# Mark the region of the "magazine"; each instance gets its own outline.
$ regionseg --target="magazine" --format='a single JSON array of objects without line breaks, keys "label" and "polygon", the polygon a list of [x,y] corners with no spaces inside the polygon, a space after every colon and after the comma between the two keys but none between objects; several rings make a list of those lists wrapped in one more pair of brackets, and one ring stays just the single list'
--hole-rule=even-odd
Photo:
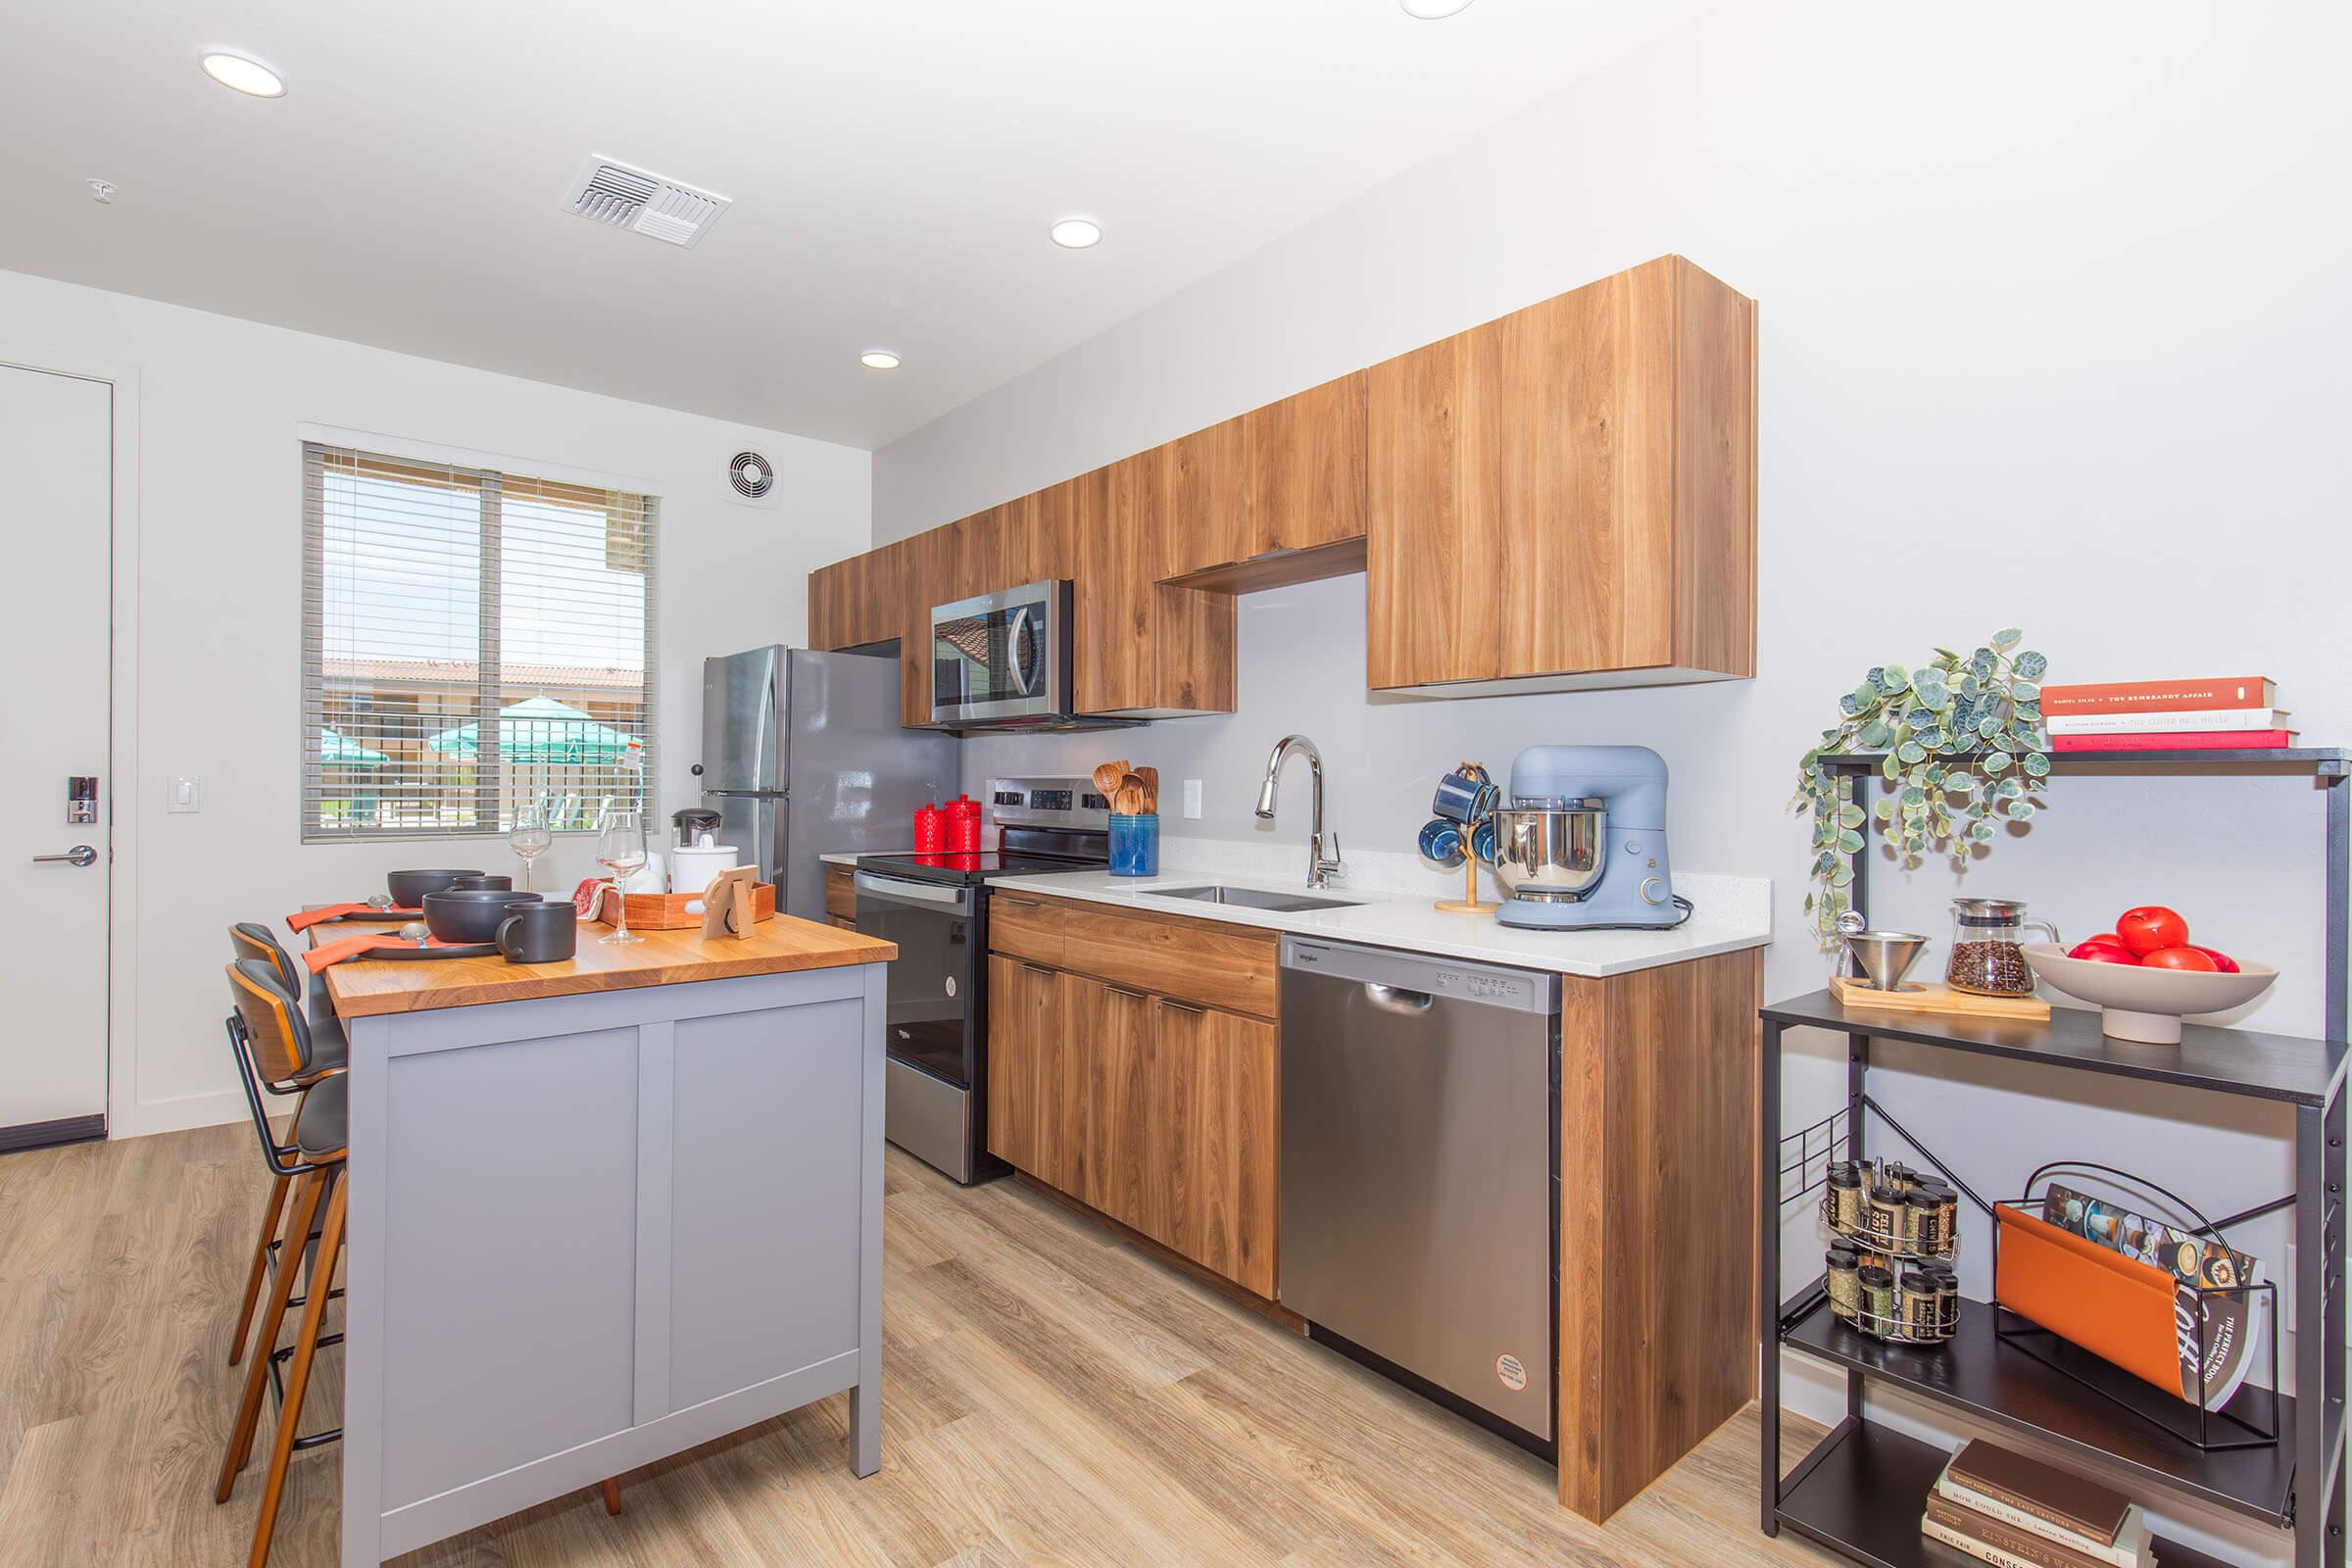
[{"label": "magazine", "polygon": [[[2269,1297],[2236,1289],[2264,1283],[2262,1262],[2202,1234],[2168,1225],[2057,1183],[2045,1189],[2041,1216],[2045,1221],[2172,1275],[2176,1283],[2176,1310],[2181,1397],[2212,1411],[2224,1407],[2243,1384],[2261,1342],[2260,1306]],[[2203,1360],[2199,1362],[2199,1316],[2203,1321]]]}]

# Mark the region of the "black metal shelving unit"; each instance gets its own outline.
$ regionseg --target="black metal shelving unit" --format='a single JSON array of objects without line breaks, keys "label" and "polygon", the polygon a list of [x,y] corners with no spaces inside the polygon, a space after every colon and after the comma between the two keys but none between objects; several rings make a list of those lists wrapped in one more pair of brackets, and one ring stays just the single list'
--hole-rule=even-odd
[{"label": "black metal shelving unit", "polygon": [[[1761,1009],[1758,1327],[1769,1351],[1761,1384],[1762,1527],[1768,1536],[1788,1528],[1873,1568],[1945,1568],[1968,1559],[1923,1537],[1918,1520],[1947,1453],[1869,1419],[1863,1394],[1872,1381],[2006,1430],[2033,1435],[2128,1488],[2148,1483],[2291,1533],[2294,1568],[2345,1568],[2347,1515],[2344,1251],[2348,855],[2352,848],[2352,789],[2342,749],[2232,752],[2075,752],[2053,756],[2057,767],[2195,764],[2205,769],[2280,771],[2316,780],[2325,797],[2326,1040],[2190,1025],[2178,1045],[2149,1046],[2105,1038],[2095,1012],[2059,1008],[2047,1023],[1846,1009],[1826,990]],[[1801,1166],[1814,1131],[1860,1160],[1867,1119],[1874,1114],[1990,1215],[1983,1200],[1867,1096],[1873,1039],[2034,1062],[2095,1078],[2109,1074],[2292,1105],[2295,1188],[2287,1197],[2219,1221],[2225,1226],[2291,1205],[2295,1239],[2295,1397],[2278,1397],[2276,1446],[2205,1450],[2124,1407],[2152,1394],[2122,1373],[2104,1395],[2094,1387],[2104,1366],[2085,1354],[2072,1373],[1998,1340],[1995,1326],[2020,1322],[1989,1302],[1966,1301],[1957,1338],[1939,1348],[1885,1343],[1847,1327],[1831,1313],[1822,1277],[1788,1299],[1779,1298],[1788,1141],[1797,1140]],[[1789,1027],[1817,1027],[1848,1038],[1848,1091],[1845,1108],[1796,1134],[1780,1134],[1782,1035]],[[1780,1471],[1779,1355],[1788,1349],[1843,1371],[1847,1413],[1784,1479]],[[2213,1558],[2169,1541],[2156,1547],[2163,1568],[2222,1568]],[[1849,753],[1825,760],[1859,779],[1875,776],[1881,757]],[[1850,892],[1854,908],[1865,906],[1871,817]]]}]

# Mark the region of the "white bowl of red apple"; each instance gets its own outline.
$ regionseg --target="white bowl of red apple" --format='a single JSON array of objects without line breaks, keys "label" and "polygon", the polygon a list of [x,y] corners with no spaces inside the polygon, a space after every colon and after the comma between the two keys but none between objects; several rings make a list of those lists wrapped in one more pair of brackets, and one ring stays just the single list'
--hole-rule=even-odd
[{"label": "white bowl of red apple", "polygon": [[2110,1037],[2139,1043],[2176,1044],[2181,1039],[2181,1016],[2223,1012],[2254,1000],[2278,978],[2277,968],[2232,957],[2217,949],[2191,944],[2187,921],[2168,907],[2147,905],[2125,911],[2114,928],[2064,950],[2053,944],[2027,944],[2021,952],[2036,975],[2060,992],[2101,1007],[2102,1031]]}]

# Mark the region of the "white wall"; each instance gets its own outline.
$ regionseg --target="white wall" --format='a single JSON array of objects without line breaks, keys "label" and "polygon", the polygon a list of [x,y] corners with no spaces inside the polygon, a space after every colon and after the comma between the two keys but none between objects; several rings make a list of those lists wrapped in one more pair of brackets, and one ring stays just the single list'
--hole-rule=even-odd
[{"label": "white wall", "polygon": [[[1759,679],[1726,686],[1434,703],[1374,701],[1363,692],[1360,578],[1244,599],[1240,712],[1110,736],[986,742],[967,748],[968,772],[1087,762],[1118,753],[1207,783],[1208,816],[1164,829],[1243,839],[1265,748],[1289,728],[1308,731],[1331,760],[1331,812],[1348,845],[1406,849],[1438,770],[1464,755],[1500,766],[1534,741],[1646,742],[1669,759],[1679,865],[1776,878],[1779,931],[1765,985],[1776,996],[1815,989],[1827,967],[1800,931],[1806,830],[1785,812],[1796,759],[1866,666],[2022,624],[2061,680],[2260,670],[2278,675],[2310,742],[2352,738],[2340,612],[2352,503],[2344,434],[2351,208],[2333,197],[2352,149],[2352,121],[2333,67],[2349,42],[2344,8],[2096,5],[1916,11],[1849,3],[1738,8],[1586,80],[876,455],[876,538],[896,537],[1029,490],[1667,251],[1682,252],[1761,302]],[[2308,781],[2065,776],[2043,820],[1966,875],[1968,892],[2020,894],[2079,936],[2138,902],[2176,903],[2215,944],[2277,961],[2285,975],[2252,1020],[2286,1033],[2320,1027],[2320,799]],[[2101,1081],[2098,1110],[2065,1102],[2086,1087],[2063,1076],[1885,1052],[1880,1097],[1987,1196],[2010,1196],[2042,1158],[2095,1157],[2176,1182],[2216,1212],[2278,1195],[2288,1181],[2280,1114]],[[1907,878],[1883,870],[1877,917],[1942,937],[1954,876],[1934,866]],[[1828,1053],[1790,1073],[1800,1103],[1825,1104],[1840,1079]],[[1277,833],[1303,846],[1304,780],[1290,780]],[[1969,1289],[1986,1292],[1983,1225],[1968,1240]],[[2284,1228],[2267,1224],[2247,1241],[2280,1266]]]},{"label": "white wall", "polygon": [[[0,360],[72,370],[133,371],[138,405],[135,774],[113,780],[118,820],[126,820],[135,858],[118,868],[117,895],[137,901],[128,952],[130,1017],[118,1016],[111,1098],[117,1136],[243,1116],[220,1027],[228,921],[276,918],[308,902],[365,895],[390,866],[447,862],[514,868],[502,839],[474,840],[433,851],[415,845],[302,846],[298,841],[300,637],[300,424],[310,422],[503,455],[528,473],[537,463],[633,478],[661,497],[657,804],[663,811],[697,797],[687,770],[699,741],[701,662],[710,654],[804,636],[808,569],[865,547],[871,512],[868,453],[15,273],[0,272]],[[723,500],[723,463],[739,442],[756,443],[778,463],[781,511],[752,511]],[[590,845],[567,837],[539,863],[540,887],[567,886],[594,869]],[[202,812],[167,814],[164,780],[183,772],[204,778]]]}]

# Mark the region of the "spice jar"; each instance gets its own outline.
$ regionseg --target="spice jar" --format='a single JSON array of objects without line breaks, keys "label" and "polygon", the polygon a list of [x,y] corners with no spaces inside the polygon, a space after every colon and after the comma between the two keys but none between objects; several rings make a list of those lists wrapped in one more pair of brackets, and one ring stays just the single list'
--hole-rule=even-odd
[{"label": "spice jar", "polygon": [[1927,1268],[1911,1267],[1904,1270],[1900,1278],[1900,1326],[1904,1338],[1923,1343],[1940,1339],[1939,1294],[1935,1280]]},{"label": "spice jar", "polygon": [[1934,1283],[1936,1295],[1938,1338],[1948,1340],[1957,1332],[1960,1297],[1956,1270],[1946,1264],[1930,1264],[1926,1270]]},{"label": "spice jar", "polygon": [[1863,1235],[1873,1248],[1883,1252],[1900,1250],[1903,1238],[1905,1205],[1900,1195],[1890,1186],[1881,1184],[1870,1187],[1864,1205]]},{"label": "spice jar", "polygon": [[1863,1190],[1859,1166],[1849,1161],[1830,1163],[1827,1176],[1827,1219],[1834,1229],[1851,1235],[1860,1235],[1864,1230]]},{"label": "spice jar", "polygon": [[1863,1327],[1877,1334],[1886,1335],[1893,1333],[1897,1327],[1894,1275],[1885,1267],[1873,1265],[1859,1268],[1857,1278],[1860,1295],[1860,1307],[1856,1320]]},{"label": "spice jar", "polygon": [[1926,1187],[1918,1187],[1907,1193],[1904,1200],[1903,1234],[1904,1250],[1921,1254],[1936,1254],[1946,1250],[1947,1241],[1943,1227],[1943,1211],[1937,1196]]},{"label": "spice jar", "polygon": [[1859,1253],[1852,1248],[1836,1247],[1828,1250],[1826,1288],[1832,1310],[1838,1317],[1849,1320],[1854,1319],[1859,1301]]},{"label": "spice jar", "polygon": [[2022,955],[2022,943],[2030,933],[2039,931],[2053,945],[2064,947],[2056,927],[2048,922],[2027,919],[2023,901],[1965,898],[1952,900],[1952,938],[1946,979],[1955,990],[2005,997],[2032,995],[2035,978]]},{"label": "spice jar", "polygon": [[1940,1181],[1924,1181],[1916,1192],[1933,1197],[1936,1207],[1936,1240],[1934,1246],[1922,1246],[1919,1250],[1948,1254],[1954,1250],[1957,1241],[1958,1194],[1954,1188]]}]

